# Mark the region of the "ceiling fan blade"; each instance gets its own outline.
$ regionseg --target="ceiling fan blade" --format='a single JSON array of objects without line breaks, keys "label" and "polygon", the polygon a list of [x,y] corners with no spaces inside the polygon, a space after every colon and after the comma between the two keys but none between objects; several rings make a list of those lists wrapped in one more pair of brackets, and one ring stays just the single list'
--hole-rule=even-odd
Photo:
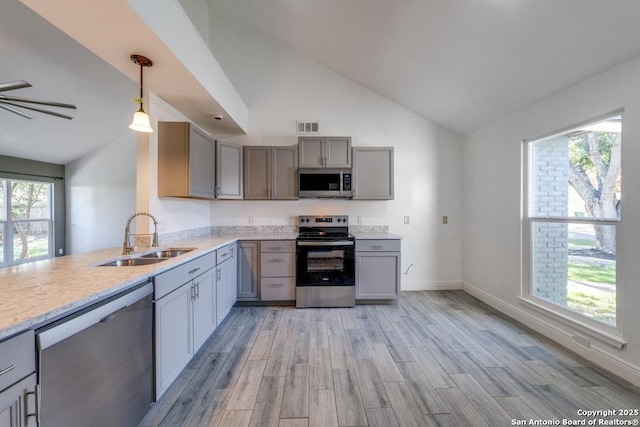
[{"label": "ceiling fan blade", "polygon": [[6,106],[9,105],[38,112],[55,116],[71,120],[74,117],[52,111],[37,108],[29,106],[14,102],[12,102],[0,99],[0,105]]},{"label": "ceiling fan blade", "polygon": [[0,103],[0,108],[1,108],[16,114],[28,119],[33,119],[34,117],[30,115],[20,111],[14,108],[7,106],[2,103]]},{"label": "ceiling fan blade", "polygon": [[56,107],[74,109],[78,109],[75,105],[64,103],[34,99],[4,95],[0,95],[0,100],[15,101],[15,102],[36,104]]},{"label": "ceiling fan blade", "polygon": [[0,83],[0,92],[5,91],[23,88],[29,87],[33,86],[31,84],[25,81],[19,80],[17,81],[8,82],[4,83]]}]

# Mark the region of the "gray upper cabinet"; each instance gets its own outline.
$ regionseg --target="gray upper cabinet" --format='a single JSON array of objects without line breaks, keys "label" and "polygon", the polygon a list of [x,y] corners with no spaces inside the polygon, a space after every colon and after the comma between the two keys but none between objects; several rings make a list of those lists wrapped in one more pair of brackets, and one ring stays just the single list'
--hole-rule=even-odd
[{"label": "gray upper cabinet", "polygon": [[249,146],[244,148],[244,200],[293,200],[298,199],[297,178],[297,151],[296,147]]},{"label": "gray upper cabinet", "polygon": [[215,197],[214,185],[215,177],[215,160],[214,141],[207,135],[188,122],[158,122],[158,196],[202,198],[211,199]]},{"label": "gray upper cabinet", "polygon": [[216,199],[242,199],[243,195],[243,148],[241,145],[220,141],[216,141],[216,165],[215,169],[216,173]]},{"label": "gray upper cabinet", "polygon": [[350,168],[352,164],[351,159],[351,137],[299,137],[299,167],[312,168]]},{"label": "gray upper cabinet", "polygon": [[393,147],[353,147],[353,170],[352,168],[354,194],[353,199],[368,200],[390,200],[394,198],[394,164]]}]

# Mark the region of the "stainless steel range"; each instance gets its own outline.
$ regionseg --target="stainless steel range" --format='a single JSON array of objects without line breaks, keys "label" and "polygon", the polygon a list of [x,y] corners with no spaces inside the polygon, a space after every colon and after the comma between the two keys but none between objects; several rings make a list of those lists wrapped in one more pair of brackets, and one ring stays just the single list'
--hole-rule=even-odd
[{"label": "stainless steel range", "polygon": [[296,307],[300,308],[321,307],[351,307],[355,305],[355,237],[349,233],[348,216],[344,215],[335,216],[300,216],[298,221],[299,229],[297,244]]}]

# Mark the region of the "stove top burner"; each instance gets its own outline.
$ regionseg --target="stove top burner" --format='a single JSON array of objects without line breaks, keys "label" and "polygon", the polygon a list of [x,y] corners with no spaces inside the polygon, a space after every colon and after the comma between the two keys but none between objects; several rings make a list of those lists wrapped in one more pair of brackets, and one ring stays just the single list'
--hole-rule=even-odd
[{"label": "stove top burner", "polygon": [[353,235],[349,233],[348,222],[348,216],[344,215],[339,215],[335,216],[300,216],[298,221],[299,229],[298,240],[325,240],[354,239]]}]

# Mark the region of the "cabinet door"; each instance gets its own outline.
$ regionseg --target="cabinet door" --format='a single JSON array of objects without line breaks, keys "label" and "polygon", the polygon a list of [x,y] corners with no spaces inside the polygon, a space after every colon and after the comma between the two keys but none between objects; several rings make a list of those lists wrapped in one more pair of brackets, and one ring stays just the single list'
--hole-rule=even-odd
[{"label": "cabinet door", "polygon": [[191,311],[192,305],[192,292],[191,281],[156,302],[155,320],[156,326],[156,399],[161,396],[180,373],[193,356],[192,347]]},{"label": "cabinet door", "polygon": [[[0,395],[0,427],[27,427],[36,425],[36,420],[35,416],[36,410],[34,397],[28,397],[35,391],[36,383],[36,375],[33,374],[5,390]],[[35,414],[30,417],[26,414]]]},{"label": "cabinet door", "polygon": [[353,179],[354,199],[375,200],[389,200],[394,198],[394,166],[393,147],[358,147],[353,149]]},{"label": "cabinet door", "polygon": [[296,147],[272,147],[272,161],[271,174],[272,178],[271,193],[271,199],[298,199],[298,184],[297,173],[298,155]]},{"label": "cabinet door", "polygon": [[215,198],[214,187],[214,172],[215,164],[214,145],[212,141],[195,127],[191,126],[189,145],[189,195],[193,197],[210,198]]},{"label": "cabinet door", "polygon": [[400,252],[356,252],[356,299],[396,299],[400,282]]},{"label": "cabinet door", "polygon": [[244,199],[249,200],[270,199],[270,185],[271,181],[270,168],[271,147],[244,147]]},{"label": "cabinet door", "polygon": [[228,306],[231,308],[235,303],[237,299],[238,285],[237,287],[238,268],[237,255],[236,257],[237,249],[237,244],[232,244],[230,248],[229,266],[228,287],[228,291],[227,295],[228,299]]},{"label": "cabinet door", "polygon": [[327,137],[325,140],[324,151],[325,163],[325,167],[336,168],[347,168],[351,167],[351,137]]},{"label": "cabinet door", "polygon": [[237,279],[238,287],[237,300],[253,301],[258,300],[259,255],[259,242],[255,241],[243,241],[238,243],[238,249],[237,253],[238,259],[238,275]]},{"label": "cabinet door", "polygon": [[299,167],[324,167],[324,137],[300,137],[298,149],[299,151]]},{"label": "cabinet door", "polygon": [[242,199],[243,171],[243,147],[239,145],[220,141],[216,141],[216,199]]},{"label": "cabinet door", "polygon": [[193,351],[194,355],[215,329],[217,325],[216,306],[216,289],[215,268],[209,270],[193,280],[193,288],[192,292],[193,302],[193,333],[194,347]]},{"label": "cabinet door", "polygon": [[217,322],[218,326],[222,322],[229,312],[228,293],[229,259],[216,266],[216,310]]}]

